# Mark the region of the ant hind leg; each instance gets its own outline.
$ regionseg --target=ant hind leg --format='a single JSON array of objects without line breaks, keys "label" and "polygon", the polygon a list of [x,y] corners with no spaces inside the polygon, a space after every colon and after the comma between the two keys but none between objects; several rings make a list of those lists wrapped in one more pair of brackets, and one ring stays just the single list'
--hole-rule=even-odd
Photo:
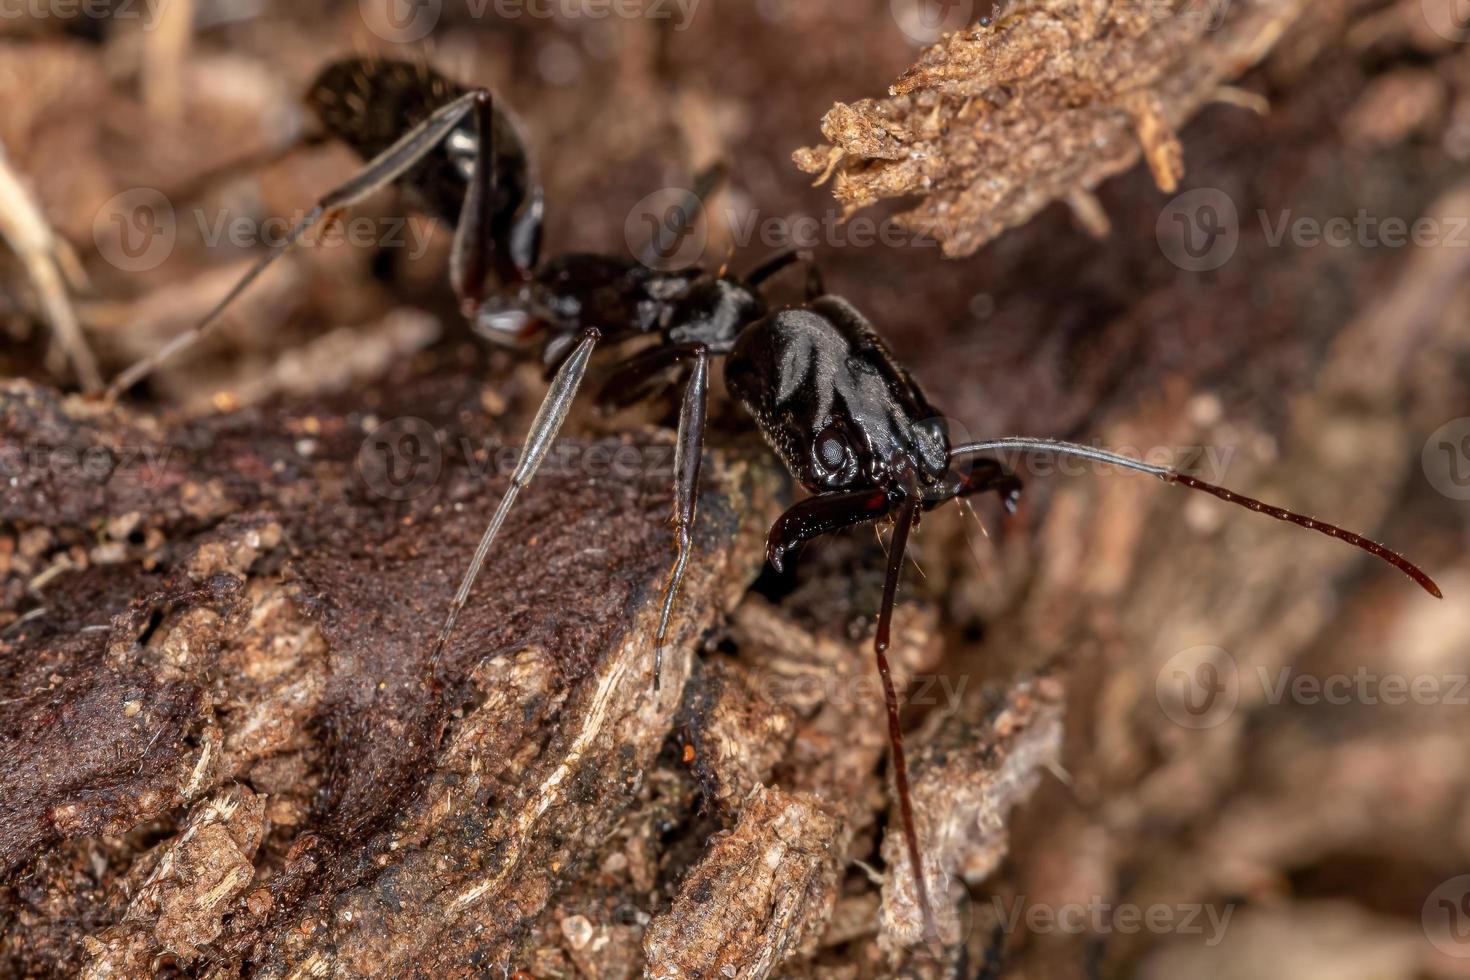
[{"label": "ant hind leg", "polygon": [[529,485],[555,439],[569,411],[588,366],[593,350],[601,335],[594,327],[583,332],[579,345],[562,364],[553,380],[533,421],[506,492],[487,526],[451,603],[449,611],[432,649],[430,663],[438,662],[452,634],[458,617],[469,597],[472,588],[506,517],[522,489]]},{"label": "ant hind leg", "polygon": [[139,360],[116,377],[106,390],[105,397],[110,402],[141,381],[173,356],[197,343],[215,327],[224,311],[279,258],[299,243],[306,232],[331,213],[346,208],[401,177],[442,142],[476,106],[489,101],[483,90],[466,94],[443,106],[407,132],[395,143],[368,163],[353,177],[325,195],[290,230],[283,241],[272,247],[192,329],[176,337],[153,354]]}]

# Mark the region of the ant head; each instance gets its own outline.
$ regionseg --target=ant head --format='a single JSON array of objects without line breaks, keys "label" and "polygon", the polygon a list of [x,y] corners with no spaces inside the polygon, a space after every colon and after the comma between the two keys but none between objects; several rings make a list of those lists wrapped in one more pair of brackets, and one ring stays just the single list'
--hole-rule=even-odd
[{"label": "ant head", "polygon": [[823,297],[807,308],[783,309],[743,331],[726,364],[726,385],[756,421],[759,428],[795,478],[813,494],[877,490],[890,498],[944,491],[949,479],[948,441],[944,426],[908,376],[898,367],[876,333],[851,305],[837,297]]}]

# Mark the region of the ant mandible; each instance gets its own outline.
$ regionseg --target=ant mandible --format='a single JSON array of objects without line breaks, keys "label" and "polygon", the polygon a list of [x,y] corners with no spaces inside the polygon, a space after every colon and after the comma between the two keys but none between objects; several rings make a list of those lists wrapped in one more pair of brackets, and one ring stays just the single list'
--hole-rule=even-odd
[{"label": "ant mandible", "polygon": [[[462,310],[479,334],[512,346],[541,338],[543,361],[554,371],[507,488],[473,555],[430,654],[439,657],[514,500],[533,478],[568,413],[596,346],[655,336],[658,343],[616,365],[596,400],[605,407],[624,407],[684,378],[674,461],[673,525],[675,557],[665,586],[655,644],[653,687],[658,689],[664,640],[690,553],[702,453],[711,360],[725,358],[725,385],[808,496],[790,507],[768,531],[767,558],[778,571],[801,543],[843,528],[886,520],[894,525],[874,644],[885,699],[897,802],[927,940],[937,937],[912,808],[897,697],[886,656],[896,592],[910,532],[922,513],[950,500],[993,491],[1014,510],[1022,482],[988,454],[1011,451],[1079,457],[1135,470],[1346,541],[1392,564],[1437,598],[1442,594],[1431,578],[1401,555],[1353,533],[1183,474],[1090,446],[1020,436],[953,446],[943,421],[867,320],[850,302],[826,292],[808,254],[780,253],[743,277],[694,269],[664,273],[632,258],[577,253],[539,262],[544,203],[516,123],[484,89],[467,90],[425,66],[390,60],[352,58],[328,65],[306,95],[324,129],[369,160],[358,174],[326,195],[232,289],[196,327],[120,374],[107,391],[113,399],[209,332],[232,301],[315,224],[395,181],[415,191],[431,212],[454,227],[449,273]],[[772,311],[759,291],[764,281],[797,261],[807,264],[805,303]]]}]

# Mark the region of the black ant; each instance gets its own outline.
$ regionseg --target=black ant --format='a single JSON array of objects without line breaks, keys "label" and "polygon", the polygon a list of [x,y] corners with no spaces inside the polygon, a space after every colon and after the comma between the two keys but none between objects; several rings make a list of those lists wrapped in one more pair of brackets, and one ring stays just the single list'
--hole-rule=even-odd
[{"label": "black ant", "polygon": [[[396,181],[414,190],[435,215],[454,225],[449,277],[465,314],[481,335],[515,345],[541,336],[544,362],[555,369],[506,491],[469,564],[432,650],[440,655],[510,507],[535,474],[567,415],[597,345],[656,336],[658,343],[615,367],[597,401],[621,408],[684,376],[677,434],[672,522],[676,555],[663,594],[652,682],[658,688],[664,638],[689,555],[701,461],[711,359],[724,357],[726,386],[800,485],[811,494],[781,515],[768,534],[767,559],[778,571],[801,543],[839,529],[886,520],[894,525],[873,649],[885,694],[897,803],[927,938],[936,938],[912,809],[896,693],[886,657],[893,606],[910,532],[924,512],[948,501],[993,490],[1013,510],[1023,484],[988,454],[1010,451],[1074,456],[1136,470],[1346,541],[1392,564],[1437,598],[1442,593],[1427,575],[1402,556],[1341,528],[1246,497],[1184,474],[1089,446],[1023,436],[952,446],[944,422],[868,321],[850,302],[827,293],[808,254],[780,253],[743,277],[702,271],[658,272],[631,258],[576,253],[539,263],[543,202],[516,123],[496,108],[488,90],[467,90],[422,66],[386,60],[347,59],[325,68],[306,96],[325,129],[370,159],[357,175],[322,198],[281,244],[257,263],[196,328],[122,373],[108,391],[115,397],[209,330],[225,307],[319,220]],[[765,280],[798,261],[807,264],[805,303],[772,311],[759,290]]]}]

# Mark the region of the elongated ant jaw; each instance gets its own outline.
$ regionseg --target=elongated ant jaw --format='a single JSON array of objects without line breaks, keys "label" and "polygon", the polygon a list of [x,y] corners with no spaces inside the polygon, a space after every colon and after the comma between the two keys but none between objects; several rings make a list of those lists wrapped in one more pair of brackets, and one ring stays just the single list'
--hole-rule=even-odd
[{"label": "elongated ant jaw", "polygon": [[778,573],[784,571],[787,557],[804,543],[813,538],[845,528],[877,521],[891,514],[894,504],[888,493],[881,489],[866,489],[855,491],[843,491],[814,495],[798,502],[782,514],[771,527],[767,541],[767,560]]},{"label": "elongated ant jaw", "polygon": [[1226,488],[1168,468],[1156,466],[1113,452],[1083,445],[1048,439],[1021,437],[1009,437],[954,447],[950,450],[951,461],[979,454],[1007,452],[1033,452],[1093,460],[1152,475],[1168,483],[1203,492],[1258,513],[1306,528],[1343,541],[1388,563],[1403,573],[1432,596],[1442,598],[1442,591],[1429,575],[1402,555],[1351,531],[1235,492]]}]

